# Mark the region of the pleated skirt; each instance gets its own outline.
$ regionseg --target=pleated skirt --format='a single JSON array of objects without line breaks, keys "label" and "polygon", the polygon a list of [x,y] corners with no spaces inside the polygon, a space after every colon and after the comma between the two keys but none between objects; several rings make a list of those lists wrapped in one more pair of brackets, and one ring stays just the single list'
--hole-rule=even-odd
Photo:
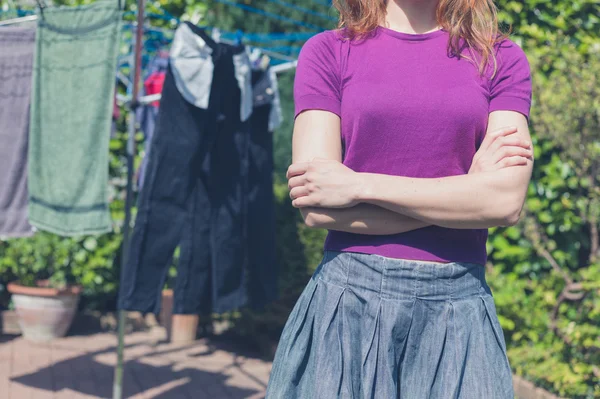
[{"label": "pleated skirt", "polygon": [[386,258],[376,255],[326,251],[323,260],[311,278],[292,311],[283,331],[276,354],[266,394],[266,399],[365,398],[388,399],[395,398],[424,399],[514,399],[511,371],[506,353],[506,346],[491,291],[485,279],[485,269],[481,265],[465,263],[437,263]]}]

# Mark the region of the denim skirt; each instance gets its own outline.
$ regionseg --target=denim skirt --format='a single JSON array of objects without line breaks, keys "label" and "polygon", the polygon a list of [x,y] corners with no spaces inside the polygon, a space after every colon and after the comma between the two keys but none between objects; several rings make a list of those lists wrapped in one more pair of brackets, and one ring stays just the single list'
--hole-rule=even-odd
[{"label": "denim skirt", "polygon": [[438,263],[386,258],[376,255],[326,251],[323,259],[298,300],[284,328],[276,354],[266,394],[266,399],[365,398],[388,399],[395,398],[418,399],[514,399],[511,371],[506,353],[506,346],[490,289],[485,280],[485,269],[481,265],[466,263]]}]

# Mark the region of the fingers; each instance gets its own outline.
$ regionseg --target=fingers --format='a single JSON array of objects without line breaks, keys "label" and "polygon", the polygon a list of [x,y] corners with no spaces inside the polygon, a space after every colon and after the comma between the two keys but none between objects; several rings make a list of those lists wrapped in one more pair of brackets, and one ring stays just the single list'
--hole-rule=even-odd
[{"label": "fingers", "polygon": [[293,200],[292,202],[292,206],[296,208],[302,208],[314,206],[318,205],[311,197],[307,196],[303,196]]},{"label": "fingers", "polygon": [[294,163],[290,165],[287,171],[286,176],[288,180],[292,177],[304,174],[310,170],[314,170],[319,165],[323,166],[323,164],[327,165],[328,164],[335,164],[340,162],[329,159],[323,158],[313,158],[310,162]]},{"label": "fingers", "polygon": [[531,145],[528,141],[517,136],[505,136],[496,138],[494,142],[489,145],[488,151],[493,154],[499,150],[504,147],[511,146],[527,149],[531,152]]},{"label": "fingers", "polygon": [[518,131],[517,127],[513,126],[508,127],[500,128],[486,134],[482,143],[479,149],[485,151],[488,147],[500,137],[504,137],[517,132]]},{"label": "fingers", "polygon": [[526,165],[529,158],[520,156],[510,156],[512,157],[507,157],[500,160],[497,165],[501,168],[509,167],[513,166]]},{"label": "fingers", "polygon": [[295,163],[289,166],[289,167],[286,174],[288,181],[291,177],[301,175],[307,172],[309,168],[310,164],[310,162],[305,162],[303,163]]},{"label": "fingers", "polygon": [[288,183],[288,187],[291,191],[292,188],[301,186],[305,185],[308,181],[306,173],[301,175],[289,178]]},{"label": "fingers", "polygon": [[516,146],[503,146],[493,154],[492,162],[496,163],[500,162],[502,159],[517,156],[525,158],[531,158],[532,152],[530,149]]},{"label": "fingers", "polygon": [[289,195],[292,200],[294,200],[301,197],[309,195],[309,190],[304,186],[298,186],[300,187],[295,187],[291,189]]},{"label": "fingers", "polygon": [[499,143],[496,145],[503,146],[516,146],[524,148],[529,148],[531,147],[531,143],[529,141],[514,135],[512,136],[507,136],[500,138],[495,142]]}]

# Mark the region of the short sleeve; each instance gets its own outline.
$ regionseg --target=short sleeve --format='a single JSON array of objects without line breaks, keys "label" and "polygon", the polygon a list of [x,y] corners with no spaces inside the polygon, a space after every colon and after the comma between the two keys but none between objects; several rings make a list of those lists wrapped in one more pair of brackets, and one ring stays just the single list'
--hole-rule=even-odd
[{"label": "short sleeve", "polygon": [[490,97],[489,112],[501,110],[520,112],[528,118],[531,105],[532,88],[530,67],[526,55],[520,47],[510,40],[506,40],[499,44],[497,55],[497,69],[495,74],[491,81],[490,90]]},{"label": "short sleeve", "polygon": [[306,110],[326,110],[341,116],[341,85],[339,55],[340,42],[333,31],[325,31],[312,37],[304,44],[299,55],[294,85],[295,116]]}]

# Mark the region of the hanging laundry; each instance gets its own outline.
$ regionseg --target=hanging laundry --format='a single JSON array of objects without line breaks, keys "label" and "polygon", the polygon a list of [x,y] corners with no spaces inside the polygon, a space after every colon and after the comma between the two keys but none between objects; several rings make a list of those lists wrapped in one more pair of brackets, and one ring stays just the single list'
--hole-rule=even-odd
[{"label": "hanging laundry", "polygon": [[32,229],[27,220],[27,206],[28,202],[27,181],[27,162],[29,119],[29,111],[31,87],[31,79],[33,68],[33,58],[35,46],[35,30],[27,28],[1,28],[0,33],[0,236],[11,237],[20,237],[32,235]]},{"label": "hanging laundry", "polygon": [[280,126],[283,121],[283,114],[282,110],[279,90],[278,86],[278,82],[276,73],[271,69],[269,69],[268,72],[270,78],[271,88],[272,92],[274,93],[272,105],[269,116],[269,130],[272,132]]},{"label": "hanging laundry", "polygon": [[[185,99],[194,106],[205,109],[208,107],[211,86],[213,77],[214,64],[213,53],[215,49],[205,43],[198,42],[194,33],[195,26],[186,22],[177,29],[170,52],[170,60],[177,88]],[[251,65],[246,51],[241,51],[232,56],[234,67],[234,75],[241,93],[239,116],[241,121],[246,121],[252,113],[253,101],[251,74]],[[215,46],[228,45],[223,43],[216,43],[212,38],[208,37]],[[194,48],[194,52],[190,52],[190,48]]]},{"label": "hanging laundry", "polygon": [[57,7],[47,8],[38,15],[38,24],[32,98],[29,158],[29,218],[32,225],[41,229],[64,235],[73,235],[103,233],[112,230],[108,205],[108,149],[115,84],[115,73],[120,34],[121,14],[115,1],[99,0],[91,5],[76,7]]},{"label": "hanging laundry", "polygon": [[169,63],[169,52],[164,50],[160,50],[156,56],[152,58],[146,68],[146,79],[151,75],[155,73],[166,73],[167,68]]},{"label": "hanging laundry", "polygon": [[247,238],[249,278],[248,285],[248,291],[249,300],[257,307],[263,306],[276,299],[278,294],[278,267],[275,246],[276,237],[275,204],[273,189],[273,172],[274,168],[273,149],[273,136],[271,126],[271,118],[272,110],[275,105],[276,92],[273,88],[271,71],[259,68],[252,71],[253,93],[254,108],[250,120],[249,162],[247,191],[248,195],[248,205]]},{"label": "hanging laundry", "polygon": [[138,201],[138,212],[126,265],[120,287],[119,308],[157,313],[168,265],[175,248],[179,245],[180,251],[174,294],[174,313],[206,314],[234,310],[247,303],[248,266],[247,259],[247,187],[249,132],[250,124],[242,121],[243,112],[242,99],[247,97],[247,81],[251,86],[251,70],[243,47],[217,43],[201,29],[187,22],[178,27],[171,50],[170,63],[165,80],[144,185]]},{"label": "hanging laundry", "polygon": [[[247,51],[253,71],[253,91],[254,95],[253,102],[254,107],[267,103],[271,104],[269,118],[269,130],[273,131],[279,127],[283,120],[281,105],[276,72],[269,67],[271,61],[270,57],[265,54],[258,48],[254,48]],[[267,72],[266,74],[257,74],[259,70]],[[257,82],[256,76],[261,76]]]},{"label": "hanging laundry", "polygon": [[[145,80],[144,85],[146,95],[160,94],[163,86],[166,75],[166,71],[157,71],[150,74],[148,78]],[[149,103],[153,107],[158,108],[159,104],[159,100]]]},{"label": "hanging laundry", "polygon": [[[140,106],[137,110],[136,114],[138,122],[143,133],[145,142],[144,147],[144,155],[138,173],[138,189],[142,188],[150,152],[152,145],[152,139],[159,107],[159,100],[154,102]],[[159,56],[152,60],[148,68],[149,75],[144,82],[144,87],[141,95],[152,95],[161,93],[166,75],[166,70],[168,66],[168,58],[164,58]]]},{"label": "hanging laundry", "polygon": [[120,117],[120,109],[117,100],[117,92],[115,91],[113,104],[113,108],[111,124],[111,131],[110,138],[115,138],[118,130],[117,124]]}]

